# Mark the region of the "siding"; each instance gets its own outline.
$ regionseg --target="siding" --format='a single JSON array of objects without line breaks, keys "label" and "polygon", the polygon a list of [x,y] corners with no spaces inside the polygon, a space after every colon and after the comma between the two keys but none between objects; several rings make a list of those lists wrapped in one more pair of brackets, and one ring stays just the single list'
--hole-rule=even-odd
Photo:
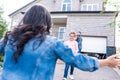
[{"label": "siding", "polygon": [[110,16],[99,15],[99,16],[96,15],[92,16],[94,15],[89,16],[91,15],[81,16],[70,15],[68,16],[67,25],[66,32],[67,32],[66,36],[67,36],[69,32],[74,31],[81,31],[83,35],[87,35],[102,36],[107,36],[108,40],[108,46],[115,46],[114,39],[114,35],[115,37],[114,32],[114,27],[110,27],[110,26],[109,24],[114,21],[114,17]]}]

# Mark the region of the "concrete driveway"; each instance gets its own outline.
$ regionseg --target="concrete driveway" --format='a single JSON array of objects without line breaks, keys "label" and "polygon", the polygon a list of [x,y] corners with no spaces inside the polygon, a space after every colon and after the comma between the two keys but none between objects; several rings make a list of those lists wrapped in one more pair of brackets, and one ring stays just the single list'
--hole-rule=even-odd
[{"label": "concrete driveway", "polygon": [[[119,75],[114,69],[107,67],[103,67],[98,70],[94,72],[86,72],[79,70],[76,68],[75,67],[74,76],[75,80],[120,80],[120,76]],[[63,76],[64,68],[65,65],[63,63],[61,64],[57,64],[56,67],[55,73],[54,80],[62,80]],[[69,76],[67,77],[69,78]],[[71,79],[67,79],[69,80]]]}]

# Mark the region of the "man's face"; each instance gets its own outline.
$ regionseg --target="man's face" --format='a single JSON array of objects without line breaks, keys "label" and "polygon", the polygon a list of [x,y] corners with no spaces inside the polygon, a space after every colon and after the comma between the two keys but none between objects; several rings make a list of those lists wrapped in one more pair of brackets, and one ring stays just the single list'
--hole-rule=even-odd
[{"label": "man's face", "polygon": [[81,34],[82,33],[77,33],[77,36],[80,36]]}]

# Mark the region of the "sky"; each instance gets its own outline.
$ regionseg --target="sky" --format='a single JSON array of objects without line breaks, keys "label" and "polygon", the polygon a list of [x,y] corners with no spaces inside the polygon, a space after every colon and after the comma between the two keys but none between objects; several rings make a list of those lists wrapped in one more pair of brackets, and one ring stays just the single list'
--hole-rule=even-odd
[{"label": "sky", "polygon": [[11,13],[25,5],[30,2],[34,0],[3,0],[3,6],[6,13]]},{"label": "sky", "polygon": [[23,6],[27,4],[32,1],[34,0],[0,0],[0,5],[3,7],[4,11],[4,16],[5,18],[9,16],[6,16],[13,12],[17,10]]}]

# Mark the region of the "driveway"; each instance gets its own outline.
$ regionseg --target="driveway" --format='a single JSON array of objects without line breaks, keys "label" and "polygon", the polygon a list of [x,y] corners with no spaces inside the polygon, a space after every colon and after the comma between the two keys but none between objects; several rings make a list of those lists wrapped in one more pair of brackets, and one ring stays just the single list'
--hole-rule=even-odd
[{"label": "driveway", "polygon": [[[75,67],[74,76],[75,80],[120,80],[120,76],[118,74],[113,68],[107,67],[103,67],[98,70],[94,72],[87,72],[79,70],[76,68]],[[54,75],[54,80],[62,80],[63,77],[64,67],[65,66],[64,63],[60,64],[60,63],[56,65],[55,76]],[[68,80],[70,80],[69,78]]]}]

